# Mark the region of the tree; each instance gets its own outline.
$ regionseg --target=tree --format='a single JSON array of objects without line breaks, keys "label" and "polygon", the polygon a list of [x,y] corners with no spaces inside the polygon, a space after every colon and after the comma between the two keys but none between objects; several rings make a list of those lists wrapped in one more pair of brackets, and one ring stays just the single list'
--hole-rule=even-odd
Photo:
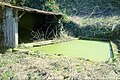
[{"label": "tree", "polygon": [[120,6],[120,0],[112,0],[112,4],[111,2],[112,6],[117,7],[119,8]]}]

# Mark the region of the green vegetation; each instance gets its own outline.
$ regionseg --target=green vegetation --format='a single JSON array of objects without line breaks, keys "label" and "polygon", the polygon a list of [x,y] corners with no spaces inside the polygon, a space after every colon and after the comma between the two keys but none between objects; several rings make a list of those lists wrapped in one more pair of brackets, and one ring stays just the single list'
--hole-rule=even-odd
[{"label": "green vegetation", "polygon": [[[55,80],[59,79],[64,80],[71,80],[92,79],[108,79],[112,80],[116,79],[120,79],[120,54],[114,54],[115,55],[115,59],[113,63],[109,63],[107,60],[109,59],[109,44],[104,42],[90,41],[77,40],[73,41],[67,42],[62,43],[44,46],[43,46],[36,48],[29,48],[21,45],[22,49],[6,51],[4,54],[0,53],[0,80]],[[64,14],[63,18],[62,19],[61,18],[64,29],[64,33],[65,33],[69,36],[85,39],[100,39],[104,40],[108,39],[115,43],[117,46],[116,51],[115,53],[118,53],[118,48],[120,51],[120,1],[118,0],[1,0],[10,3],[13,5],[22,6],[26,6],[42,10],[55,12]],[[95,62],[97,61],[105,61],[103,62]],[[52,54],[47,54],[50,53]]]},{"label": "green vegetation", "polygon": [[94,61],[108,61],[110,57],[110,48],[109,43],[105,42],[92,41],[78,40],[72,40],[74,41],[65,42],[51,45],[43,46],[36,48],[31,49],[34,50],[38,50],[45,53],[58,54],[59,54],[71,57],[78,57],[88,59]]},{"label": "green vegetation", "polygon": [[[92,37],[97,38],[112,39],[117,39],[115,38],[119,39],[119,24],[120,20],[119,22],[120,17],[116,16],[106,17],[100,17],[92,18],[84,19],[84,17],[79,17],[75,16],[77,17],[72,17],[68,18],[72,21],[68,21],[70,22],[64,24],[65,26],[63,27],[67,30],[65,31],[69,31],[68,34],[72,33],[71,34],[72,36],[85,37]],[[118,37],[115,37],[116,36]]]},{"label": "green vegetation", "polygon": [[[56,12],[61,12],[58,5],[57,4],[55,0],[12,0],[11,3],[11,4],[19,6],[28,6],[29,7],[38,9],[47,11]],[[31,5],[31,3],[32,3],[32,4]]]},{"label": "green vegetation", "polygon": [[12,50],[10,50],[3,54],[0,54],[0,79],[5,80],[45,80],[43,79],[50,80],[54,80],[59,79],[63,80],[78,79],[78,80],[83,79],[112,79],[110,80],[116,79],[120,79],[120,58],[118,57],[116,58],[114,63],[111,64],[107,62],[96,62],[90,61],[87,59],[79,58],[67,57],[63,55],[56,55],[43,53],[38,51],[34,51],[30,52],[30,50],[26,51],[21,50],[13,52],[10,51]]}]

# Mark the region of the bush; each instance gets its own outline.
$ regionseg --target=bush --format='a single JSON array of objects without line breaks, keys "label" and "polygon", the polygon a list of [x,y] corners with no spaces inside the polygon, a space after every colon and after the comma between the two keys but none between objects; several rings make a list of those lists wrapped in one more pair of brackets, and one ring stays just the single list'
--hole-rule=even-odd
[{"label": "bush", "polygon": [[11,0],[11,4],[19,6],[23,6],[24,5],[26,0]]}]

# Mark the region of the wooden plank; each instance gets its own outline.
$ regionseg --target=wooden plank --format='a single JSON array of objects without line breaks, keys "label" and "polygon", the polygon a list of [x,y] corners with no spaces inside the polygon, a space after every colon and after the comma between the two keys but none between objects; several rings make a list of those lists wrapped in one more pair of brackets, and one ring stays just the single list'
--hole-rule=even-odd
[{"label": "wooden plank", "polygon": [[16,11],[14,11],[15,17],[14,15],[13,22],[14,22],[13,25],[13,47],[16,47],[18,44],[18,12]]},{"label": "wooden plank", "polygon": [[5,20],[6,24],[5,22],[6,26],[6,38],[5,36],[6,40],[6,46],[13,48],[15,48],[18,44],[18,19],[17,15],[18,17],[17,12],[12,12],[15,11],[11,8],[6,8],[6,19]]},{"label": "wooden plank", "polygon": [[11,17],[10,18],[11,13],[10,8],[6,8],[6,14],[5,12],[6,17],[5,15],[6,20],[5,18],[6,22],[5,20],[6,24],[6,46],[7,46],[11,47],[10,42],[11,42],[10,39],[10,34],[11,36],[10,32],[10,28],[12,25],[11,26],[12,22]]},{"label": "wooden plank", "polygon": [[4,43],[4,37],[3,24],[3,11],[0,7],[0,52],[3,52],[4,46],[5,48]]}]

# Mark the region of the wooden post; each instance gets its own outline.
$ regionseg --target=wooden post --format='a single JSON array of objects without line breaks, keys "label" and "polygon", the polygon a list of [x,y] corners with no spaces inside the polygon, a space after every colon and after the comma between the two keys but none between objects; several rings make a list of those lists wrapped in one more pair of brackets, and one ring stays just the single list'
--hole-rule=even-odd
[{"label": "wooden post", "polygon": [[0,9],[0,52],[3,52],[5,47],[4,42],[4,33],[3,20],[3,13],[4,11],[1,7]]},{"label": "wooden post", "polygon": [[5,32],[5,42],[6,46],[13,48],[15,48],[18,44],[18,12],[13,10],[14,9],[6,7],[5,12],[5,18],[4,22]]},{"label": "wooden post", "polygon": [[111,41],[109,42],[110,48],[110,62],[113,62],[114,60],[114,55],[112,46]]}]

